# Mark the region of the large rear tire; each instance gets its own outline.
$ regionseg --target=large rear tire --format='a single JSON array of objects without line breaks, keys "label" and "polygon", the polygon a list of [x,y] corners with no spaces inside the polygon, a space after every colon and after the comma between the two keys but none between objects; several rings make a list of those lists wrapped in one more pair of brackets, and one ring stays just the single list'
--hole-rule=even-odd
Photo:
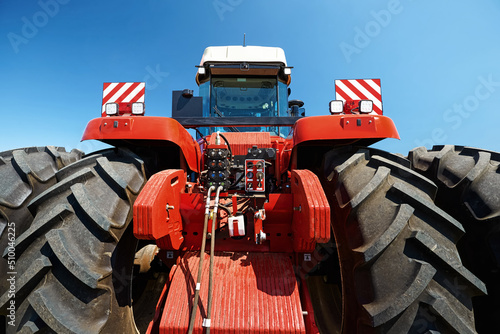
[{"label": "large rear tire", "polygon": [[409,158],[412,163],[412,168],[435,182],[439,188],[436,199],[438,205],[463,223],[466,233],[459,244],[458,249],[463,259],[465,266],[486,283],[488,295],[473,298],[477,328],[479,332],[484,333],[500,332],[500,324],[497,320],[500,316],[500,153],[460,146],[445,145],[447,146],[435,146],[429,151],[423,147],[413,149],[409,154]]},{"label": "large rear tire", "polygon": [[[27,208],[29,202],[43,191],[54,185],[57,181],[55,175],[58,170],[82,158],[83,152],[75,149],[67,153],[64,148],[51,146],[46,147],[32,147],[0,152],[0,250],[2,254],[8,244],[8,240],[19,236],[29,227],[33,219],[33,215]],[[7,259],[0,257],[0,273],[4,274],[10,271],[7,267]],[[7,291],[8,283],[4,278],[0,282],[0,297]]]},{"label": "large rear tire", "polygon": [[132,333],[137,331],[132,310],[131,283],[134,257],[137,243],[131,228],[133,202],[146,181],[143,164],[140,159],[128,151],[113,148],[85,158],[57,172],[58,183],[41,194],[30,203],[29,209],[37,214],[30,228],[17,238],[15,252],[19,258],[17,264],[16,294],[14,299],[5,294],[0,297],[0,308],[5,312],[12,299],[17,307],[15,330],[22,332],[52,331],[58,333]]},{"label": "large rear tire", "polygon": [[[340,265],[342,302],[342,333],[475,333],[471,296],[485,293],[485,285],[462,265],[455,245],[464,232],[460,223],[434,204],[435,184],[410,169],[408,160],[385,152],[364,148],[355,149],[347,147],[333,150],[325,155],[323,186],[332,210],[332,226]],[[308,281],[309,290],[324,292],[330,290],[320,285],[335,281],[335,265],[330,265],[323,280]],[[332,333],[341,331],[319,325],[324,333]],[[325,310],[315,310],[316,320],[327,317],[317,316]],[[334,297],[336,289],[331,289]]]}]

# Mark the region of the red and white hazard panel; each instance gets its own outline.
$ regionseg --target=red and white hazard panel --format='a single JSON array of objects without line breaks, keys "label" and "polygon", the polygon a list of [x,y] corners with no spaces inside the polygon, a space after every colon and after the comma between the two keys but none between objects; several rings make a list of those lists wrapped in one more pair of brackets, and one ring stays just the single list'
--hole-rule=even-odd
[{"label": "red and white hazard panel", "polygon": [[120,82],[118,83],[104,83],[103,88],[102,115],[105,116],[105,106],[107,103],[130,104],[136,102],[140,102],[144,103],[145,91],[145,82]]},{"label": "red and white hazard panel", "polygon": [[380,79],[358,79],[354,80],[335,80],[335,87],[336,99],[344,101],[351,100],[369,100],[373,101],[373,113],[382,115],[383,113],[382,105],[381,86]]}]

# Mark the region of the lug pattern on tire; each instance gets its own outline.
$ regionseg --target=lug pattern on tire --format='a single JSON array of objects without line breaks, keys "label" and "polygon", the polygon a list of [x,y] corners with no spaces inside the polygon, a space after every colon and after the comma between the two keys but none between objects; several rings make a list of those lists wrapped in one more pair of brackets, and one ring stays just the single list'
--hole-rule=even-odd
[{"label": "lug pattern on tire", "polygon": [[[33,219],[33,214],[28,210],[27,206],[30,200],[57,182],[55,175],[58,170],[82,158],[83,152],[75,149],[67,153],[64,148],[49,146],[45,147],[34,147],[0,152],[0,254],[3,254],[8,242],[7,226],[10,222],[15,224],[16,237],[23,233],[30,225]],[[8,272],[6,259],[0,259],[0,273]],[[6,280],[0,280],[0,296],[7,290]]]},{"label": "lug pattern on tire", "polygon": [[437,204],[461,222],[465,228],[466,234],[459,244],[458,249],[467,268],[485,282],[488,290],[488,296],[477,297],[473,299],[477,328],[480,333],[500,332],[500,327],[497,318],[500,313],[500,259],[500,153],[461,146],[445,145],[443,146],[434,146],[432,150],[421,147],[413,149],[408,156],[414,170],[436,182],[439,188],[436,199]]},{"label": "lug pattern on tire", "polygon": [[352,151],[348,148],[334,149],[325,156],[325,172],[324,187],[332,209],[332,224],[341,263],[344,296],[344,331],[350,333],[397,333],[434,331],[469,333],[475,333],[474,320],[471,308],[471,297],[485,293],[486,289],[483,283],[463,266],[455,245],[464,232],[461,224],[433,203],[437,188],[433,182],[409,169],[409,163],[401,163],[402,157],[364,148]]},{"label": "lug pattern on tire", "polygon": [[[142,161],[126,150],[108,150],[81,160],[57,172],[59,182],[35,198],[28,207],[36,214],[32,226],[16,239],[19,254],[18,269],[21,295],[16,294],[16,303],[23,303],[16,318],[19,331],[46,330],[62,333],[92,333],[118,331],[135,332],[129,289],[126,284],[130,282],[126,271],[121,272],[121,259],[117,253],[119,242],[126,231],[132,231],[128,227],[132,218],[132,204],[146,180]],[[0,310],[8,306],[9,298],[5,293],[0,299]],[[135,248],[131,243],[124,247]],[[129,262],[133,265],[133,255]]]}]

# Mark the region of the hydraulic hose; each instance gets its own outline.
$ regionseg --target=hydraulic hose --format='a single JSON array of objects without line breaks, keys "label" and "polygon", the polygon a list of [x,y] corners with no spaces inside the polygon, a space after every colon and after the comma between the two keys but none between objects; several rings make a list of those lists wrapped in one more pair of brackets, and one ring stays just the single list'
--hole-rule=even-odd
[{"label": "hydraulic hose", "polygon": [[217,189],[213,213],[212,226],[210,257],[209,276],[209,280],[207,312],[207,317],[204,321],[204,327],[206,327],[206,333],[208,334],[210,333],[211,319],[211,309],[212,305],[213,285],[214,257],[215,241],[215,229],[217,217],[217,213],[219,204],[219,197],[220,191],[224,188],[220,185]]},{"label": "hydraulic hose", "polygon": [[[208,223],[209,215],[210,203],[210,199],[211,191],[216,189],[213,185],[208,190],[206,203],[205,210],[204,224],[202,238],[202,243],[201,247],[199,265],[196,286],[194,299],[192,307],[191,314],[188,331],[189,334],[192,334],[194,326],[195,319],[199,297],[199,295],[201,284],[201,279],[203,262],[206,244],[206,240]],[[217,194],[218,197],[218,191]]]},{"label": "hydraulic hose", "polygon": [[231,161],[232,156],[232,152],[231,147],[228,140],[227,139],[222,133],[218,133],[224,140],[227,146],[228,146],[229,154],[229,158]]}]

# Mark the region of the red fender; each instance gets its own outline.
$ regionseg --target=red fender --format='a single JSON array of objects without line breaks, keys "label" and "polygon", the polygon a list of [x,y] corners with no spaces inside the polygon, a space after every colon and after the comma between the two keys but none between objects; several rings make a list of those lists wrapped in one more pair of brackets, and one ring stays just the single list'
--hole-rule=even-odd
[{"label": "red fender", "polygon": [[391,138],[400,139],[399,135],[393,121],[384,115],[346,114],[344,115],[335,115],[313,116],[305,117],[298,120],[293,127],[293,144],[294,146],[307,141],[313,141],[338,140],[347,139],[351,140],[372,139],[375,141],[386,138]]},{"label": "red fender", "polygon": [[179,122],[174,119],[165,117],[139,116],[117,116],[113,117],[104,117],[93,119],[88,123],[83,135],[82,140],[96,139],[113,145],[117,140],[138,141],[164,141],[173,143],[179,147],[189,167],[192,171],[199,172],[199,164],[201,152],[198,144],[189,133]]}]

